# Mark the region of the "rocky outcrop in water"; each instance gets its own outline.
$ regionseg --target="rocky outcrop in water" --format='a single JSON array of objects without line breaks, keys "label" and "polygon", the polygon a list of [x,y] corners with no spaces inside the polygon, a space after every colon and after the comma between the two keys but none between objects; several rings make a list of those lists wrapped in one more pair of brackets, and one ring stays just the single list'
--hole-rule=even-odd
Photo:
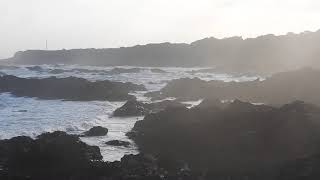
[{"label": "rocky outcrop in water", "polygon": [[108,145],[114,146],[118,146],[129,147],[130,146],[130,142],[117,140],[112,140],[105,143]]},{"label": "rocky outcrop in water", "polygon": [[134,99],[126,102],[123,106],[119,108],[114,111],[113,116],[118,117],[140,116],[142,116],[151,113],[155,113],[165,109],[165,108],[170,107],[175,107],[180,106],[178,107],[182,107],[186,106],[178,102],[174,101],[167,100],[159,102],[151,103],[146,103],[138,102],[138,101]]},{"label": "rocky outcrop in water", "polygon": [[171,180],[181,179],[189,180],[196,178],[192,177],[189,171],[183,170],[178,165],[173,169],[169,169],[164,165],[163,160],[159,161],[156,157],[142,154],[136,155],[126,155],[120,161],[112,162],[103,162],[98,146],[90,146],[84,143],[76,136],[68,135],[64,132],[44,133],[35,139],[27,137],[16,137],[9,140],[0,140],[0,179],[5,180],[58,180],[69,180],[73,179],[82,180],[102,179],[111,180],[115,179],[128,180],[161,180],[166,179]]},{"label": "rocky outcrop in water", "polygon": [[261,81],[258,79],[254,81],[246,82],[234,82],[212,81],[204,81],[197,78],[192,79],[186,78],[171,81],[159,92],[155,92],[147,93],[146,96],[154,97],[152,99],[162,99],[168,97],[175,97],[181,100],[195,100],[209,98],[213,98],[225,100],[239,99],[243,101],[247,101],[257,103],[263,103],[277,105],[285,104],[297,100],[302,100],[309,103],[320,105],[320,96],[317,95],[320,90],[320,85],[319,80],[320,74],[320,70],[309,68],[305,68],[299,70],[287,72],[279,73]]},{"label": "rocky outcrop in water", "polygon": [[108,131],[108,129],[100,126],[95,126],[97,127],[94,127],[85,132],[84,131],[84,136],[88,137],[99,136],[103,136],[107,135]]},{"label": "rocky outcrop in water", "polygon": [[138,85],[131,83],[126,83],[107,81],[109,80],[92,82],[81,78],[70,77],[66,78],[59,78],[53,77],[41,79],[31,79],[21,78],[13,76],[2,76],[0,79],[0,92],[9,92],[17,96],[21,96],[36,97],[44,99],[60,99],[78,101],[108,100],[109,101],[121,101],[135,98],[134,96],[127,94],[132,91],[136,91],[145,90],[145,87],[142,85]]},{"label": "rocky outcrop in water", "polygon": [[113,116],[118,117],[135,116],[141,116],[146,114],[149,113],[149,110],[145,108],[145,107],[144,103],[139,102],[136,100],[128,100],[124,105],[119,108],[118,108],[113,112]]},{"label": "rocky outcrop in water", "polygon": [[185,162],[193,171],[207,173],[208,179],[273,179],[278,173],[279,168],[286,163],[301,157],[308,156],[319,152],[320,148],[319,144],[320,136],[320,110],[318,107],[298,101],[285,105],[279,108],[262,105],[255,105],[237,100],[231,103],[223,104],[216,101],[207,102],[191,109],[180,107],[170,108],[155,114],[150,114],[146,116],[144,120],[136,122],[132,132],[128,134],[135,142],[141,151],[145,153],[157,154],[168,159]]}]

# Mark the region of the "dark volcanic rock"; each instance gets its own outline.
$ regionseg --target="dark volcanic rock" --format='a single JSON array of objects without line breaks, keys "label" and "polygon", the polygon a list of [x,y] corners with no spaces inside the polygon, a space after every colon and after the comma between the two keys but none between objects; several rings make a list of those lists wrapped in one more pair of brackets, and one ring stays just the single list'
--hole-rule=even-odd
[{"label": "dark volcanic rock", "polygon": [[277,178],[274,179],[277,180],[318,180],[320,177],[320,157],[319,153],[318,153],[314,155],[310,155],[303,157],[298,158],[295,160],[288,162],[280,168],[279,167],[279,171],[277,171]]},{"label": "dark volcanic rock", "polygon": [[89,136],[87,137],[94,136],[103,136],[107,135],[108,131],[108,129],[100,126],[97,126],[92,128],[83,134],[85,135],[83,136]]},{"label": "dark volcanic rock", "polygon": [[316,153],[320,150],[318,143],[320,139],[320,126],[319,121],[320,113],[320,109],[305,103],[300,102],[296,102],[278,108],[262,105],[255,105],[237,100],[231,103],[221,106],[215,102],[210,105],[210,103],[189,109],[178,107],[170,108],[155,114],[148,114],[143,121],[138,121],[134,127],[132,133],[128,134],[136,143],[141,151],[145,153],[157,154],[170,160],[185,161],[191,169],[201,172],[206,169],[209,177],[221,179],[229,177],[241,179],[245,179],[246,175],[249,179],[272,179],[273,174],[282,164],[303,156]]},{"label": "dark volcanic rock", "polygon": [[107,145],[116,146],[122,146],[126,147],[130,146],[130,142],[117,140],[113,140],[106,142]]},{"label": "dark volcanic rock", "polygon": [[78,137],[69,135],[63,132],[55,132],[41,135],[34,140],[28,137],[16,137],[9,140],[4,140],[0,141],[0,161],[8,175],[14,178],[14,176],[35,177],[41,176],[51,178],[62,176],[67,173],[72,174],[86,174],[86,172],[80,172],[84,169],[89,169],[91,165],[91,161],[101,161],[102,159],[99,148],[95,146],[90,146],[80,141]]},{"label": "dark volcanic rock", "polygon": [[90,146],[80,141],[79,137],[67,134],[63,132],[54,132],[40,135],[35,140],[28,137],[16,137],[9,140],[0,140],[0,179],[7,180],[69,180],[73,179],[80,180],[105,179],[137,180],[160,180],[164,179],[173,180],[179,179],[190,180],[195,178],[190,175],[189,171],[182,170],[178,163],[174,169],[170,169],[163,163],[163,160],[159,161],[156,157],[142,154],[134,155],[127,155],[122,158],[120,162],[103,162],[98,146]]},{"label": "dark volcanic rock", "polygon": [[119,101],[131,99],[134,99],[134,96],[127,94],[131,91],[145,90],[145,87],[142,85],[137,85],[130,83],[113,82],[105,80],[106,81],[101,81],[91,82],[84,79],[72,77],[64,78],[59,78],[53,77],[41,79],[29,79],[21,78],[13,76],[4,76],[0,78],[0,92],[9,92],[17,96],[23,96],[36,97],[46,99],[59,99],[81,101],[104,100],[115,101]]},{"label": "dark volcanic rock", "polygon": [[141,116],[146,114],[150,111],[147,109],[146,110],[144,103],[139,102],[135,100],[129,100],[121,107],[117,109],[113,112],[113,116],[117,117],[134,116]]},{"label": "dark volcanic rock", "polygon": [[174,101],[167,100],[159,102],[153,103],[146,103],[138,102],[138,101],[134,99],[135,100],[130,100],[126,102],[123,106],[119,108],[114,111],[113,116],[117,117],[136,116],[142,116],[151,113],[159,112],[159,111],[163,110],[168,107],[179,106],[183,107],[186,106],[178,102]]},{"label": "dark volcanic rock", "polygon": [[197,106],[196,107],[196,108],[200,108],[203,109],[207,108],[220,107],[224,107],[228,104],[227,103],[223,103],[218,99],[205,99]]},{"label": "dark volcanic rock", "polygon": [[258,80],[247,82],[235,82],[211,81],[204,81],[198,78],[191,79],[187,78],[170,81],[161,91],[157,92],[147,93],[146,96],[153,97],[153,99],[162,99],[168,97],[175,97],[181,100],[191,100],[206,99],[206,98],[227,100],[238,99],[251,102],[278,105],[286,104],[296,100],[301,100],[313,104],[320,105],[320,96],[317,95],[320,90],[320,83],[317,83],[320,76],[320,70],[308,68],[276,74],[262,81]]}]

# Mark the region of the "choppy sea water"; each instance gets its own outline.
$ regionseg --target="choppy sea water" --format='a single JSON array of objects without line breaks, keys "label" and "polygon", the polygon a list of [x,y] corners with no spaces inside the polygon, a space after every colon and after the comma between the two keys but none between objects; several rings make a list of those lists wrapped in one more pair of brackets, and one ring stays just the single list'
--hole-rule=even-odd
[{"label": "choppy sea water", "polygon": [[[144,117],[115,118],[111,116],[113,111],[124,104],[125,102],[91,101],[87,102],[52,100],[43,100],[35,98],[23,97],[16,97],[8,93],[0,93],[0,139],[5,139],[21,135],[35,137],[44,132],[49,132],[61,130],[71,134],[80,134],[94,126],[102,126],[108,128],[109,132],[107,136],[99,137],[82,138],[83,141],[91,145],[96,145],[100,147],[104,160],[109,161],[120,160],[123,155],[128,154],[134,154],[138,153],[137,148],[132,141],[125,136],[125,133],[131,130],[137,120],[142,120]],[[99,73],[99,71],[104,72],[113,69],[114,67],[78,66],[80,65],[41,65],[41,71],[36,71],[28,69],[29,66],[18,66],[15,68],[0,67],[0,72],[10,75],[27,78],[35,77],[38,78],[51,77],[49,76],[66,77],[71,76],[84,78],[91,81],[102,80],[108,80],[124,82],[131,82],[137,84],[144,84],[148,90],[144,92],[132,92],[139,100],[151,102],[142,95],[147,92],[159,90],[166,85],[168,81],[185,77],[191,78],[196,77],[205,80],[244,81],[256,80],[257,76],[249,76],[241,75],[237,76],[225,74],[209,73],[189,73],[193,70],[197,70],[200,68],[179,68],[175,67],[159,68],[167,73],[157,73],[151,72],[151,68],[141,67],[141,71],[137,73],[124,73],[113,75],[105,73]],[[119,147],[109,146],[104,143],[110,140],[122,140],[131,142],[131,147]],[[71,70],[76,69],[86,69],[91,71],[86,72],[70,71],[59,74],[53,74],[49,71],[55,69]],[[201,101],[195,102],[185,102],[191,106],[200,103]],[[121,68],[134,68],[132,67],[118,67]]]}]

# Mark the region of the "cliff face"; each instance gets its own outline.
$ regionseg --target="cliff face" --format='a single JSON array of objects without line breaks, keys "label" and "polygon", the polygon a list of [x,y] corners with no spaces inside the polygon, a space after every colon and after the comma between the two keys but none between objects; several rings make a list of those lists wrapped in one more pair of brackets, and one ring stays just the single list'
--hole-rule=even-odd
[{"label": "cliff face", "polygon": [[82,49],[68,50],[50,51],[32,50],[16,53],[11,60],[16,63],[29,64],[55,64],[57,63],[95,65],[123,65],[146,66],[184,66],[188,67],[197,66],[214,66],[225,72],[246,72],[271,73],[288,70],[305,66],[320,66],[316,59],[320,56],[320,47],[317,45],[320,40],[320,31],[315,32],[306,32],[299,34],[290,34],[279,36],[269,35],[261,36],[256,38],[244,39],[240,37],[235,37],[222,39],[208,38],[194,42],[190,44],[173,44],[169,43],[140,45],[132,47],[107,49]]}]

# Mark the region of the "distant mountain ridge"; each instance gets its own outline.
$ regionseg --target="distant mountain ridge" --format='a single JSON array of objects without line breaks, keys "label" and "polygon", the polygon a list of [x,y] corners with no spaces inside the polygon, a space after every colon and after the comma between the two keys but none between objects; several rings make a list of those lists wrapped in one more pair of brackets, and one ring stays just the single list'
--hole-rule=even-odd
[{"label": "distant mountain ridge", "polygon": [[182,43],[178,44],[167,43],[140,45],[128,47],[101,49],[80,49],[51,51],[39,50],[30,50],[16,53],[13,57],[8,60],[18,64],[55,64],[59,63],[70,64],[99,65],[110,66],[118,65],[141,66],[162,66],[166,67],[171,66],[187,67],[200,66],[207,66],[216,67],[218,71],[227,72],[238,72],[243,73],[250,72],[263,74],[267,74],[295,69],[307,66],[320,67],[319,59],[320,55],[320,30],[316,32],[305,32],[298,34],[290,33],[278,36],[272,35],[265,35],[254,38],[243,39],[242,37],[234,37],[221,39],[213,38],[208,38],[196,41],[190,44],[186,44]]}]

